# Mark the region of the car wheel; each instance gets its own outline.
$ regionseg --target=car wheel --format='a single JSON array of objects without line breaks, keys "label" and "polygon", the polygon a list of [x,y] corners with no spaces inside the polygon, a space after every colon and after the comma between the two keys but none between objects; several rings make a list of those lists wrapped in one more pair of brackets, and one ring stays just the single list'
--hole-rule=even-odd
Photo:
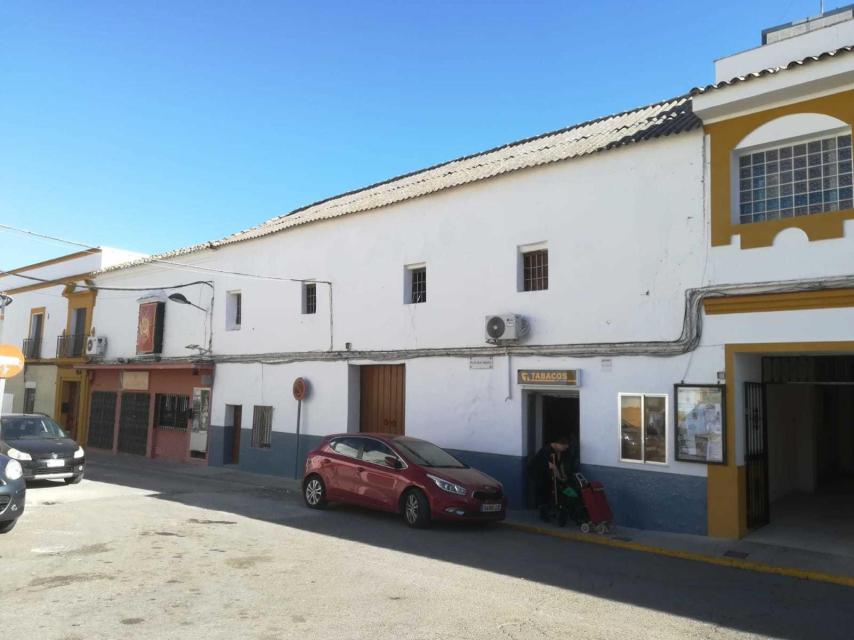
[{"label": "car wheel", "polygon": [[423,492],[417,489],[411,489],[405,495],[403,503],[403,515],[406,522],[411,528],[425,528],[429,526],[430,522],[430,510],[429,503]]},{"label": "car wheel", "polygon": [[13,520],[0,523],[0,534],[4,534],[10,532],[15,526],[18,520]]},{"label": "car wheel", "polygon": [[308,477],[304,484],[303,493],[304,501],[308,507],[316,509],[324,509],[327,503],[325,486],[322,479],[318,475],[313,475]]},{"label": "car wheel", "polygon": [[81,482],[85,474],[81,473],[79,474],[74,476],[70,478],[65,478],[64,480],[65,484],[69,485],[72,484],[77,484]]}]

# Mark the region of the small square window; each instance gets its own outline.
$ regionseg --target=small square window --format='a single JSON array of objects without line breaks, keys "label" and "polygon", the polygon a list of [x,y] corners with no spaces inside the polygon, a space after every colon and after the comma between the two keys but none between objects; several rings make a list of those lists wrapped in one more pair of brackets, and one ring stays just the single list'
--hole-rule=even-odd
[{"label": "small square window", "polygon": [[302,285],[302,314],[315,314],[317,310],[317,296],[316,283],[312,282],[304,282]]},{"label": "small square window", "polygon": [[523,291],[532,291],[547,290],[549,285],[548,274],[548,249],[539,249],[522,253],[522,271]]}]

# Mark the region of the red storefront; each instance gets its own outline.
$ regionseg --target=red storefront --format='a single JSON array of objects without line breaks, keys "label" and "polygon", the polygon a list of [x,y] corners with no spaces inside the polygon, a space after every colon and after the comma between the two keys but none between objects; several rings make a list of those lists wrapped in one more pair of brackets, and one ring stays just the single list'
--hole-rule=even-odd
[{"label": "red storefront", "polygon": [[213,367],[211,363],[137,362],[132,364],[92,364],[79,367],[88,371],[90,386],[88,446],[97,449],[182,461],[206,461]]}]

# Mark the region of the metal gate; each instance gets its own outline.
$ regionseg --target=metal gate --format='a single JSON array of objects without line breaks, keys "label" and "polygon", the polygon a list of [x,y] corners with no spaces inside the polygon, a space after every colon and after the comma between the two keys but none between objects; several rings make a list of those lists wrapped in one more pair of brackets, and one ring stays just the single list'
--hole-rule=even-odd
[{"label": "metal gate", "polygon": [[118,450],[122,452],[141,455],[145,455],[147,450],[150,394],[144,393],[123,393],[121,403],[118,440]]},{"label": "metal gate", "polygon": [[113,392],[106,392],[96,391],[91,393],[90,413],[88,433],[88,445],[92,447],[111,450],[113,446],[117,394]]},{"label": "metal gate", "polygon": [[745,382],[745,410],[746,444],[745,455],[747,502],[747,527],[753,529],[766,525],[770,519],[768,467],[768,437],[767,430],[764,385],[756,382]]}]

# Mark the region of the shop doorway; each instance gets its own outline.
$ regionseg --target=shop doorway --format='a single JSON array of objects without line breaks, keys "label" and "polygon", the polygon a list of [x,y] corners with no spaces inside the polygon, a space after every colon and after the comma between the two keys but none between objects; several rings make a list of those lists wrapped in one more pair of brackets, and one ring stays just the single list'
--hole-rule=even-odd
[{"label": "shop doorway", "polygon": [[[527,444],[528,462],[547,443],[556,441],[565,436],[570,442],[571,464],[579,465],[580,419],[580,400],[577,392],[526,392],[527,420]],[[528,477],[527,503],[529,508],[535,508],[534,489]]]},{"label": "shop doorway", "polygon": [[78,439],[78,424],[80,393],[80,383],[77,381],[64,380],[61,386],[61,393],[59,423],[72,439]]},{"label": "shop doorway", "polygon": [[854,556],[854,356],[777,355],[757,357],[761,381],[746,381],[744,388],[744,436],[748,526],[752,531],[750,538],[756,541]]}]

